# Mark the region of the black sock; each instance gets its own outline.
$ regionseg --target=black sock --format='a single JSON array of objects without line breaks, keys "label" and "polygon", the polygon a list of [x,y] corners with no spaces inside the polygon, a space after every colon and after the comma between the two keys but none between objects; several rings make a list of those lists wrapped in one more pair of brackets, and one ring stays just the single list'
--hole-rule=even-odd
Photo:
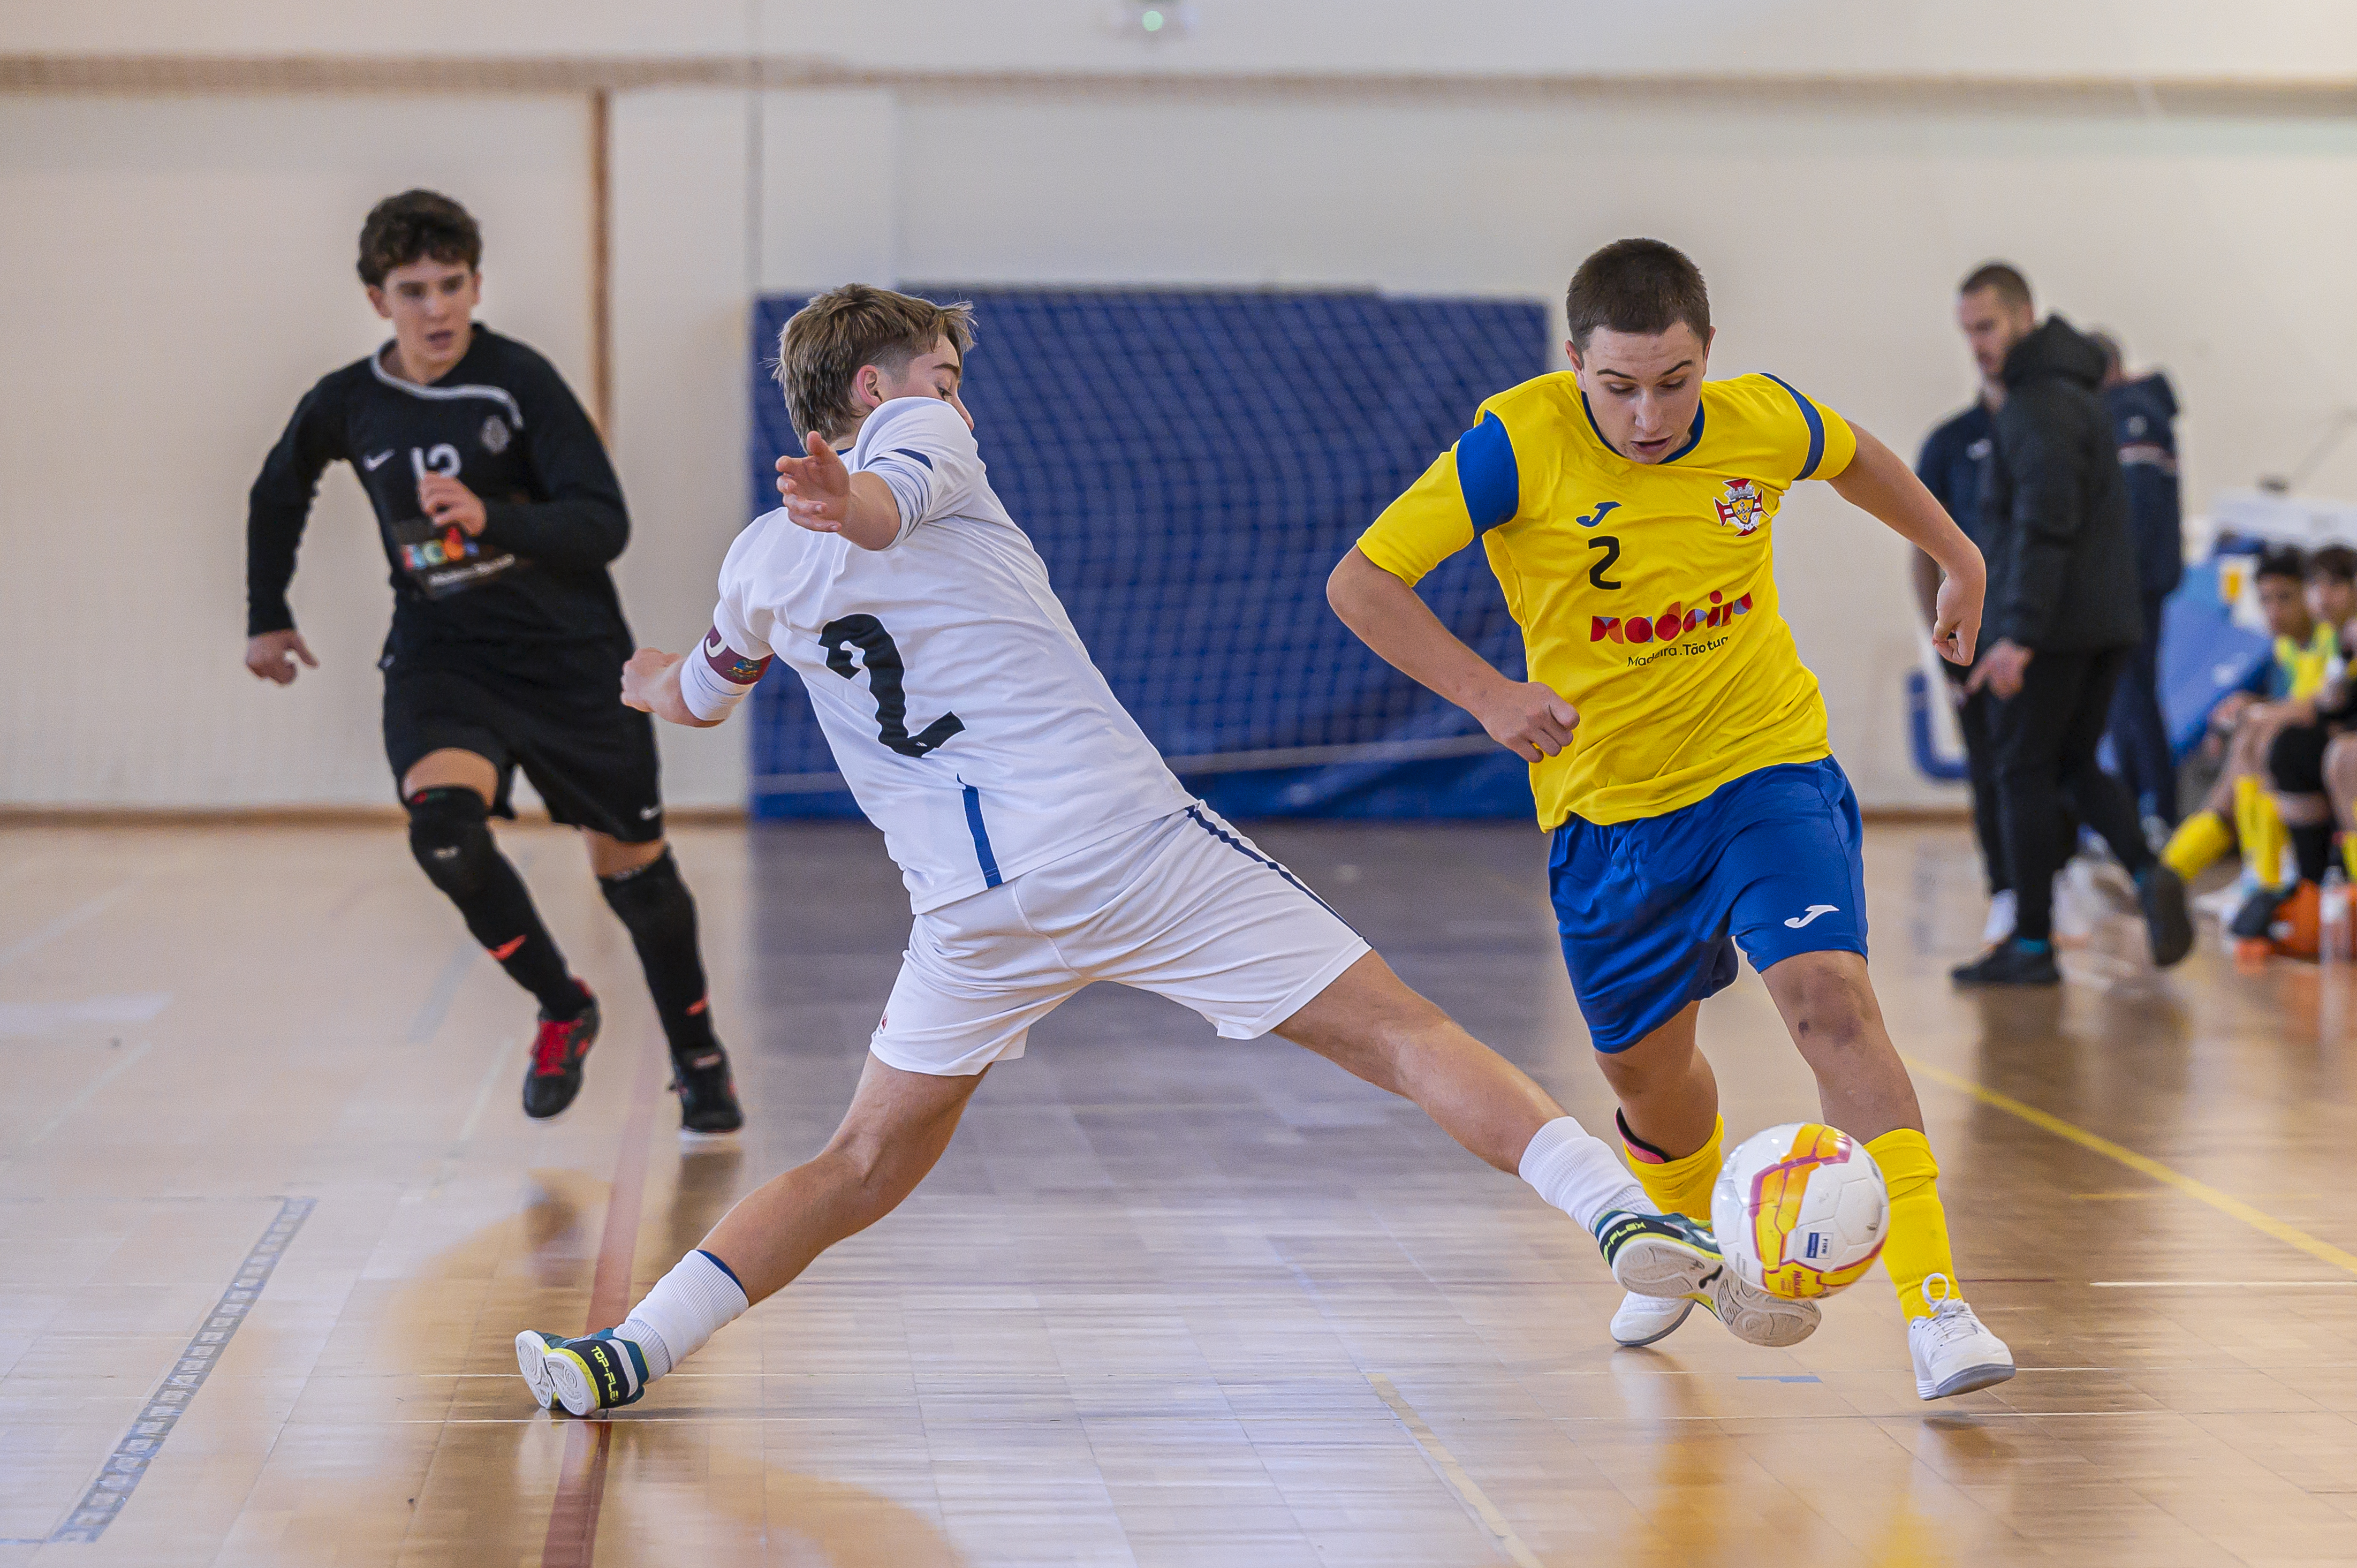
[{"label": "black sock", "polygon": [[588,993],[570,973],[564,958],[538,916],[523,882],[496,846],[487,824],[487,804],[474,790],[461,787],[437,787],[420,791],[409,799],[411,849],[427,875],[458,908],[471,933],[518,983],[533,994],[547,1015],[565,1022],[578,1017],[589,1003]]},{"label": "black sock", "polygon": [[2320,884],[2330,865],[2332,828],[2328,824],[2288,826],[2288,833],[2297,859],[2302,879]]},{"label": "black sock", "polygon": [[632,871],[598,879],[606,900],[629,930],[642,965],[650,992],[673,1057],[686,1057],[716,1045],[710,1018],[705,977],[700,959],[695,907],[672,854],[667,848],[656,860]]}]

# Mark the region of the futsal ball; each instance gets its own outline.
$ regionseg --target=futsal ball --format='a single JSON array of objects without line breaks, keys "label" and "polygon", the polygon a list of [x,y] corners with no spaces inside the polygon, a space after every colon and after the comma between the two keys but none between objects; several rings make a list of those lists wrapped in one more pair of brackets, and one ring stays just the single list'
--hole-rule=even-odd
[{"label": "futsal ball", "polygon": [[1804,1299],[1832,1294],[1860,1279],[1880,1252],[1889,1226],[1889,1197],[1883,1176],[1868,1151],[1842,1132],[1820,1123],[1795,1123],[1774,1127],[1749,1137],[1726,1157],[1713,1193],[1712,1225],[1725,1258],[1741,1278],[1781,1297]]}]

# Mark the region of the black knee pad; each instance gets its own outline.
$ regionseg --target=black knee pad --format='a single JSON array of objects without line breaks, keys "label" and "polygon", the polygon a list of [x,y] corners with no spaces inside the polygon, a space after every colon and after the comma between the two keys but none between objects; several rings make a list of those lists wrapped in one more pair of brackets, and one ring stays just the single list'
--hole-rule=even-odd
[{"label": "black knee pad", "polygon": [[2294,725],[2281,730],[2269,745],[2267,766],[2273,786],[2280,793],[2294,795],[2315,795],[2328,792],[2323,774],[2324,755],[2330,737],[2321,725]]},{"label": "black knee pad", "polygon": [[693,898],[668,848],[655,860],[640,868],[614,876],[599,877],[601,892],[611,908],[639,941],[694,940],[695,913]]},{"label": "black knee pad", "polygon": [[435,787],[418,791],[405,802],[410,817],[409,839],[414,854],[430,880],[453,898],[465,900],[486,888],[500,857],[487,823],[488,807],[480,795],[466,787]]}]

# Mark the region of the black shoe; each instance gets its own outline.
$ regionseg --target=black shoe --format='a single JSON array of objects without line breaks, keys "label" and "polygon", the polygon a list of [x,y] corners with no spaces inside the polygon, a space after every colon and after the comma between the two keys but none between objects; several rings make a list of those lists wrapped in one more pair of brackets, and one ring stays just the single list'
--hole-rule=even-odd
[{"label": "black shoe", "polygon": [[2167,865],[2156,863],[2136,879],[2138,899],[2147,924],[2151,955],[2156,967],[2169,968],[2186,957],[2194,944],[2194,931],[2182,879]]},{"label": "black shoe", "polygon": [[671,1087],[680,1099],[683,1130],[703,1133],[723,1133],[740,1130],[744,1120],[733,1086],[733,1080],[725,1049],[716,1041],[687,1055],[673,1054],[674,1079]]},{"label": "black shoe", "polygon": [[2229,934],[2237,939],[2265,940],[2270,940],[2276,913],[2294,889],[2277,889],[2260,887],[2252,891],[2238,907],[2229,925]]},{"label": "black shoe", "polygon": [[598,1035],[601,1015],[593,997],[577,1018],[559,1022],[542,1013],[522,1090],[522,1105],[527,1115],[536,1119],[551,1118],[568,1108],[582,1086],[585,1059]]},{"label": "black shoe", "polygon": [[1976,961],[1951,970],[1951,980],[1960,987],[2019,986],[2049,986],[2061,984],[2061,978],[2050,948],[2034,951],[2011,940],[1996,945]]}]

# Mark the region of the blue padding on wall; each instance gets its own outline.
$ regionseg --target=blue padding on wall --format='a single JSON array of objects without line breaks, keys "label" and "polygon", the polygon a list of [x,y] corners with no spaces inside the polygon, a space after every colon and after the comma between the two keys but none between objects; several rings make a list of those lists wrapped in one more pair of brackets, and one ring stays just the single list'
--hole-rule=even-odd
[{"label": "blue padding on wall", "polygon": [[[1335,618],[1324,599],[1325,578],[1366,525],[1469,426],[1481,399],[1545,370],[1545,308],[1537,302],[1393,298],[1367,293],[1028,290],[925,286],[910,292],[974,302],[978,328],[963,390],[994,488],[1040,551],[1058,591],[1112,687],[1168,757],[1224,759],[1222,771],[1181,774],[1214,807],[1230,816],[1515,817],[1534,810],[1524,767],[1483,741],[1473,720],[1382,664]],[[834,765],[797,677],[779,663],[750,702],[754,812],[767,818],[856,815],[849,795],[828,788]],[[1418,590],[1458,636],[1517,680],[1524,674],[1523,646],[1484,556],[1467,550],[1426,577]],[[779,329],[805,296],[764,297],[753,320],[751,497],[756,515],[774,508],[774,456],[801,447],[770,371]],[[1250,765],[1254,754],[1404,743],[1411,760],[1343,759],[1275,768]]]},{"label": "blue padding on wall", "polygon": [[2246,683],[2273,655],[2271,639],[2232,623],[2229,608],[2219,602],[2217,565],[2213,562],[2187,566],[2180,585],[2165,600],[2159,659],[2159,684],[2163,715],[2174,752],[2180,759],[2201,741],[2210,712],[2223,696]]}]

